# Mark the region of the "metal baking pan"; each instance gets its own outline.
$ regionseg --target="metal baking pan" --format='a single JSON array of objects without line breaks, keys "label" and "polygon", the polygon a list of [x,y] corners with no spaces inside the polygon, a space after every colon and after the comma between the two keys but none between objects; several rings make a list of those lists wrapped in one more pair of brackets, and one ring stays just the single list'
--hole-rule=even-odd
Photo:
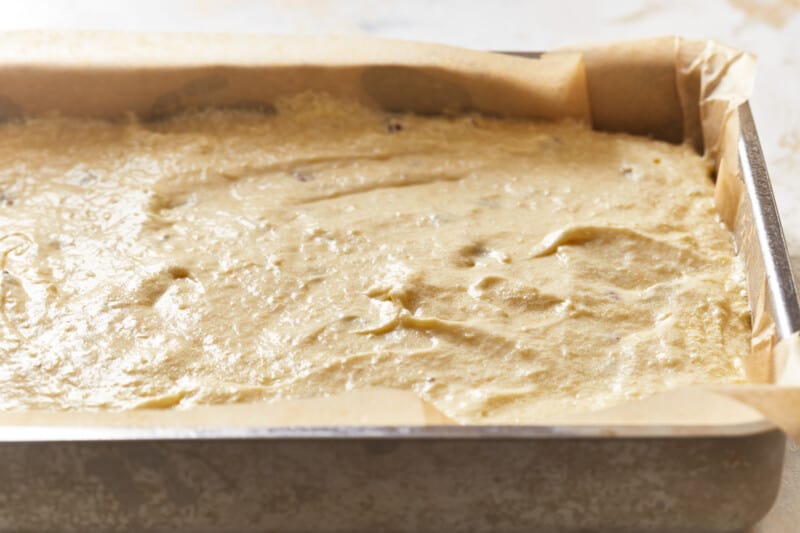
[{"label": "metal baking pan", "polygon": [[[785,436],[767,422],[701,426],[511,426],[212,428],[198,429],[176,428],[0,427],[0,531],[185,531],[208,532],[312,531],[548,531],[581,530],[644,531],[737,531],[756,523],[774,503],[780,479],[785,442]],[[750,108],[745,104],[739,109],[742,139],[737,152],[743,168],[747,202],[741,208],[736,240],[752,267],[767,275],[767,299],[780,339],[800,329],[800,312],[783,235]]]}]

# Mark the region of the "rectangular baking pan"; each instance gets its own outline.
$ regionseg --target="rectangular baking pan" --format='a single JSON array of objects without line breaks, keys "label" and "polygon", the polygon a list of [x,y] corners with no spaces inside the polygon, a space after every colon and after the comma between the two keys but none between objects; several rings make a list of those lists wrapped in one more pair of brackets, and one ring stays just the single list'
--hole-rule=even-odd
[{"label": "rectangular baking pan", "polygon": [[[753,525],[768,511],[775,499],[781,475],[785,436],[767,421],[743,424],[696,426],[511,426],[202,428],[0,427],[0,531],[182,531],[205,532],[307,531],[738,531]],[[739,110],[742,139],[738,148],[746,194],[734,235],[741,254],[745,254],[749,268],[767,276],[766,299],[781,339],[800,329],[800,310],[777,210],[750,109],[745,102]]]}]

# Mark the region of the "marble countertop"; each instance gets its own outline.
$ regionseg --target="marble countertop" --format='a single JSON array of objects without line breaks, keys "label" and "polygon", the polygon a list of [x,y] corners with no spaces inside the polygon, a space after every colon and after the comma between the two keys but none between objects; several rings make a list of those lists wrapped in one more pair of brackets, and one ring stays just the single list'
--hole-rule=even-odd
[{"label": "marble countertop", "polygon": [[[509,50],[546,50],[565,45],[673,34],[697,38],[711,38],[758,55],[758,77],[751,102],[771,175],[796,276],[800,268],[800,70],[800,0],[717,0],[698,2],[683,0],[628,0],[596,2],[574,0],[544,1],[495,0],[491,2],[441,0],[303,1],[277,0],[256,2],[244,0],[139,0],[135,3],[108,2],[104,0],[64,1],[31,0],[4,4],[0,30],[31,28],[66,28],[159,31],[216,31],[315,34],[355,34],[438,42],[480,49]],[[768,517],[755,530],[761,533],[797,532],[800,522],[800,446],[789,443],[785,473],[778,502]]]}]

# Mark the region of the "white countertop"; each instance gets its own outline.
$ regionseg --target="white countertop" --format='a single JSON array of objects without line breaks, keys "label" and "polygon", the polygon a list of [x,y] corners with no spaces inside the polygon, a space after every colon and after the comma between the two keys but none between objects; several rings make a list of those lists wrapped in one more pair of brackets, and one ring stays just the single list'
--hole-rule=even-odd
[{"label": "white countertop", "polygon": [[[483,2],[445,0],[301,1],[279,0],[256,2],[244,0],[142,0],[126,3],[101,0],[29,1],[3,4],[0,30],[31,28],[66,28],[159,31],[217,31],[316,34],[356,34],[439,42],[479,49],[510,50],[546,50],[564,45],[672,34],[698,38],[710,38],[756,54],[760,60],[752,104],[796,274],[800,271],[800,72],[800,0],[756,0],[704,1],[634,0],[595,2],[573,0],[543,1],[496,0]],[[800,446],[790,443],[782,489],[776,507],[756,530],[762,533],[782,533],[800,530]]]}]

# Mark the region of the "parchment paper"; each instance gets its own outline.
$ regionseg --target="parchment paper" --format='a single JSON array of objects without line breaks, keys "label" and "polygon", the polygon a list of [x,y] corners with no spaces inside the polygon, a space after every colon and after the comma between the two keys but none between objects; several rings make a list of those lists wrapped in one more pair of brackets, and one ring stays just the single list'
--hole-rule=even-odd
[{"label": "parchment paper", "polygon": [[[687,142],[707,155],[717,171],[716,201],[722,220],[732,228],[737,222],[743,190],[736,146],[739,140],[737,106],[747,100],[751,90],[755,64],[753,56],[709,41],[693,41],[672,37],[567,49],[528,59],[427,44],[353,38],[317,38],[182,34],[130,34],[91,32],[14,32],[0,35],[0,121],[53,111],[69,115],[113,118],[131,111],[150,118],[198,106],[271,106],[276,97],[310,89],[356,99],[365,104],[398,111],[425,113],[476,111],[492,114],[537,119],[571,118],[583,121],[598,129],[642,134],[673,142]],[[678,390],[595,413],[531,422],[552,424],[651,425],[731,424],[763,420],[762,415],[796,439],[800,439],[800,338],[797,334],[776,343],[775,327],[761,296],[751,298],[754,328],[752,355],[744,354],[750,385]],[[410,392],[372,390],[325,398],[165,411],[109,413],[0,413],[0,425],[72,424],[77,425],[210,425],[326,425],[445,424],[451,421]],[[750,294],[764,295],[764,273],[750,273]]]},{"label": "parchment paper", "polygon": [[290,426],[327,426],[331,425],[370,426],[439,425],[452,424],[451,420],[411,391],[375,388],[332,396],[291,400],[278,400],[267,404],[258,402],[237,404],[200,406],[184,410],[176,409],[160,410],[144,409],[126,412],[97,412],[90,415],[82,412],[50,412],[40,411],[3,413],[0,417],[0,424],[8,425],[45,426],[77,426],[140,427],[158,426],[204,428],[213,427]]}]

